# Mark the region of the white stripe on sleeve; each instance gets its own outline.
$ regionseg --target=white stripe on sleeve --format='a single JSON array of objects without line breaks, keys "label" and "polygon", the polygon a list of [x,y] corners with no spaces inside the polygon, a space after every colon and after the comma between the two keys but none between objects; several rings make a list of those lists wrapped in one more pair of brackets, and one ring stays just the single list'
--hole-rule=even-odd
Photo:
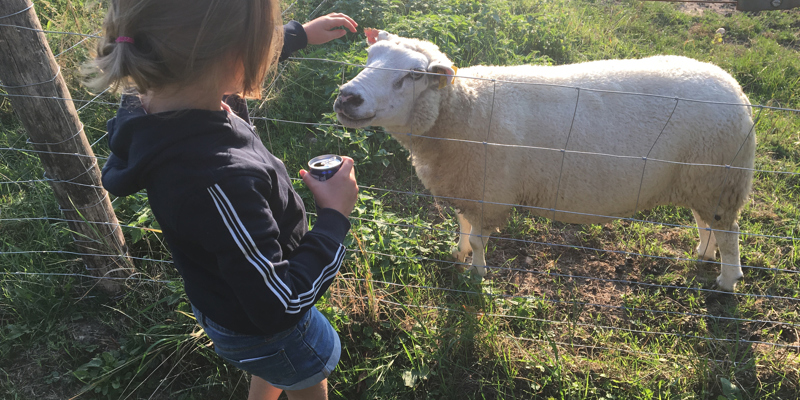
[{"label": "white stripe on sleeve", "polygon": [[268,288],[279,300],[283,305],[287,314],[298,314],[303,308],[312,305],[319,291],[326,282],[332,280],[340,269],[346,250],[341,243],[331,263],[324,267],[308,291],[294,296],[290,289],[280,278],[275,271],[273,265],[266,256],[262,254],[236,213],[231,203],[220,187],[216,184],[208,189],[213,201],[233,239],[247,260],[259,272]]}]

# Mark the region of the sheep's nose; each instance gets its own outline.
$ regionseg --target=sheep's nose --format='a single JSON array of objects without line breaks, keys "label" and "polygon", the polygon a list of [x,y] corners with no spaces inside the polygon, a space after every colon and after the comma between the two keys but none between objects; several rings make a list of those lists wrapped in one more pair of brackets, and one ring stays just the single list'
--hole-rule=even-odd
[{"label": "sheep's nose", "polygon": [[361,105],[364,101],[362,97],[358,94],[350,91],[342,91],[338,96],[334,105],[341,108],[346,107],[357,107]]}]

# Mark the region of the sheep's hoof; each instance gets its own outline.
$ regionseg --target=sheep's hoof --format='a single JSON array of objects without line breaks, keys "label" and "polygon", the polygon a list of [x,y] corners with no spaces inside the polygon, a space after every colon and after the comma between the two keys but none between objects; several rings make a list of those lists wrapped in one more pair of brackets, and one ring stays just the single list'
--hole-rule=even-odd
[{"label": "sheep's hoof", "polygon": [[451,252],[451,254],[454,259],[459,262],[464,262],[471,252],[472,251],[459,251],[459,247],[454,247]]},{"label": "sheep's hoof", "polygon": [[485,277],[486,273],[487,272],[485,267],[472,265],[467,271],[471,273],[473,273],[481,277],[481,278]]},{"label": "sheep's hoof", "polygon": [[729,292],[734,292],[737,282],[741,280],[743,276],[739,276],[733,279],[726,280],[721,274],[716,280],[716,284],[721,290]]}]

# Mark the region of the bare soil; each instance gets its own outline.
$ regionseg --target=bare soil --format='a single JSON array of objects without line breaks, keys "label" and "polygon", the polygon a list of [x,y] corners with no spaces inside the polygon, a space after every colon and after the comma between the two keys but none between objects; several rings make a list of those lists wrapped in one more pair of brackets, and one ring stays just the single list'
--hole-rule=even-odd
[{"label": "bare soil", "polygon": [[692,15],[700,15],[706,12],[711,12],[723,15],[729,15],[736,12],[736,5],[732,3],[727,3],[728,0],[717,1],[712,0],[701,2],[680,2],[678,5],[678,9],[683,12]]}]

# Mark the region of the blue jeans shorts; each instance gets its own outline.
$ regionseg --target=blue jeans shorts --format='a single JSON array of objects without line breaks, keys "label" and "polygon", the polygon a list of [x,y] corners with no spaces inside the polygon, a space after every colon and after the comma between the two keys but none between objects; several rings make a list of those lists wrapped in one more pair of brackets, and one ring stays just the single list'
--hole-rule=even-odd
[{"label": "blue jeans shorts", "polygon": [[213,341],[216,353],[239,369],[263,379],[277,388],[285,390],[300,390],[317,384],[328,377],[338,363],[341,353],[341,343],[338,335],[326,318],[314,307],[308,310],[295,327],[278,333],[266,336],[256,336],[237,333],[217,324],[192,307],[197,321],[203,328],[208,337]]}]

